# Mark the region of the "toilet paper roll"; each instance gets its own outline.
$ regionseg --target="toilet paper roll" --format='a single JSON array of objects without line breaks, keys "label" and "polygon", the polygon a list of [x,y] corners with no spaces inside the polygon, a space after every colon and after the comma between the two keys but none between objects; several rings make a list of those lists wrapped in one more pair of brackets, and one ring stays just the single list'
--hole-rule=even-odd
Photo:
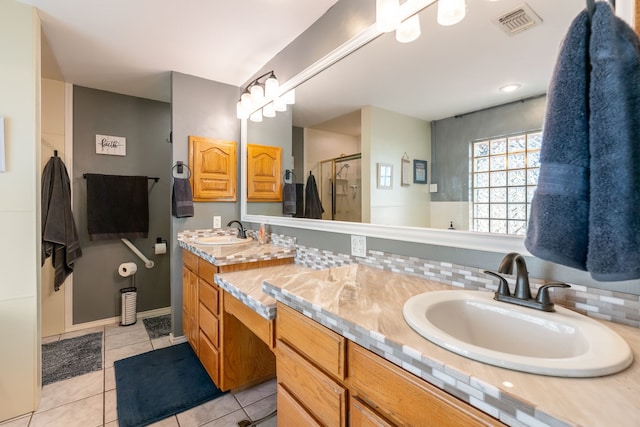
[{"label": "toilet paper roll", "polygon": [[137,269],[137,265],[135,263],[131,262],[126,262],[128,263],[124,263],[120,264],[118,271],[120,275],[120,276],[125,277],[131,276],[136,273]]},{"label": "toilet paper roll", "polygon": [[154,250],[156,255],[162,254],[166,254],[167,246],[166,248],[166,243],[162,242],[164,243],[157,243],[155,244],[155,248]]}]

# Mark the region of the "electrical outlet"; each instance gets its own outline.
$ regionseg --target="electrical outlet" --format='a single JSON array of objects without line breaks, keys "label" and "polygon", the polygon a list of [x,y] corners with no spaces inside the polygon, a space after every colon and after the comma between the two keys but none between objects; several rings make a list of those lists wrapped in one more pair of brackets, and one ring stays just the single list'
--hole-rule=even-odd
[{"label": "electrical outlet", "polygon": [[359,257],[366,257],[366,236],[351,235],[351,255]]},{"label": "electrical outlet", "polygon": [[218,229],[221,228],[221,216],[214,216],[213,219],[213,227],[214,229]]}]

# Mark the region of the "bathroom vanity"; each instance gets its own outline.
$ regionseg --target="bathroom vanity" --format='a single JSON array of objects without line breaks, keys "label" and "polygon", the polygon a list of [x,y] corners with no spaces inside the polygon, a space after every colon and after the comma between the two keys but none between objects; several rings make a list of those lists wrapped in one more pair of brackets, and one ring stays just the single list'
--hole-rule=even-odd
[{"label": "bathroom vanity", "polygon": [[239,245],[200,245],[195,243],[196,237],[183,234],[179,239],[179,243],[182,248],[183,266],[182,274],[183,282],[183,311],[182,315],[184,335],[216,385],[222,390],[236,389],[258,383],[275,376],[275,358],[273,352],[273,322],[261,317],[217,285],[213,278],[217,273],[255,269],[263,267],[292,264],[295,251],[284,247],[269,244],[260,246],[257,241]]},{"label": "bathroom vanity", "polygon": [[276,319],[279,420],[320,420],[326,425],[325,414],[333,414],[334,425],[345,425],[345,419],[352,425],[420,425],[426,422],[435,425],[496,425],[605,426],[636,426],[640,415],[640,332],[635,328],[608,322],[603,322],[627,341],[633,350],[635,362],[620,373],[594,378],[570,378],[536,375],[502,368],[475,361],[446,350],[420,336],[405,322],[402,312],[404,303],[413,296],[427,292],[456,288],[428,280],[360,265],[350,265],[282,278],[265,279],[264,290],[279,302]]}]

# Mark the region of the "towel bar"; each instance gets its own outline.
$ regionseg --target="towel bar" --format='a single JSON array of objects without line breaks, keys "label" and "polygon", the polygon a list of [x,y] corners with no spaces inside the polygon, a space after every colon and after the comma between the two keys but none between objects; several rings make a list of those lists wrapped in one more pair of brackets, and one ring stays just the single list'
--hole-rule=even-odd
[{"label": "towel bar", "polygon": [[[161,179],[158,177],[147,177],[148,180],[155,180],[153,181],[157,182]],[[86,174],[83,174],[83,178],[87,179],[86,178]]]}]

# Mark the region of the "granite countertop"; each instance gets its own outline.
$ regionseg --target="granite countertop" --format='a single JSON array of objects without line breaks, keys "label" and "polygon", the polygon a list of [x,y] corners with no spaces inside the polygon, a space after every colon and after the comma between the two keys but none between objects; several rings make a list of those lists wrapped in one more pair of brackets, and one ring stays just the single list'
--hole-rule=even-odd
[{"label": "granite countertop", "polygon": [[289,276],[283,275],[267,278],[263,284],[264,291],[277,300],[292,307],[351,340],[383,356],[388,360],[421,377],[509,425],[550,426],[637,426],[640,419],[640,333],[636,328],[608,322],[601,322],[624,337],[634,352],[634,364],[618,374],[594,378],[566,378],[535,375],[497,367],[472,360],[448,351],[430,342],[411,329],[404,320],[402,310],[405,301],[414,295],[430,291],[454,288],[433,281],[359,265],[351,265]]},{"label": "granite countertop", "polygon": [[177,239],[180,247],[193,253],[203,259],[217,266],[227,265],[283,258],[294,258],[296,253],[295,245],[287,246],[270,243],[261,244],[256,240],[246,243],[234,245],[204,245],[196,243],[197,238],[207,237],[227,234],[223,232],[217,232],[210,230],[196,230],[194,231],[183,231],[179,233]]},{"label": "granite countertop", "polygon": [[241,271],[215,274],[214,279],[215,283],[221,288],[242,302],[247,306],[266,319],[271,320],[275,318],[276,314],[276,300],[272,297],[266,294],[262,289],[262,284],[265,279],[277,280],[281,280],[292,275],[303,274],[316,270],[296,264],[286,264],[284,265]]}]

